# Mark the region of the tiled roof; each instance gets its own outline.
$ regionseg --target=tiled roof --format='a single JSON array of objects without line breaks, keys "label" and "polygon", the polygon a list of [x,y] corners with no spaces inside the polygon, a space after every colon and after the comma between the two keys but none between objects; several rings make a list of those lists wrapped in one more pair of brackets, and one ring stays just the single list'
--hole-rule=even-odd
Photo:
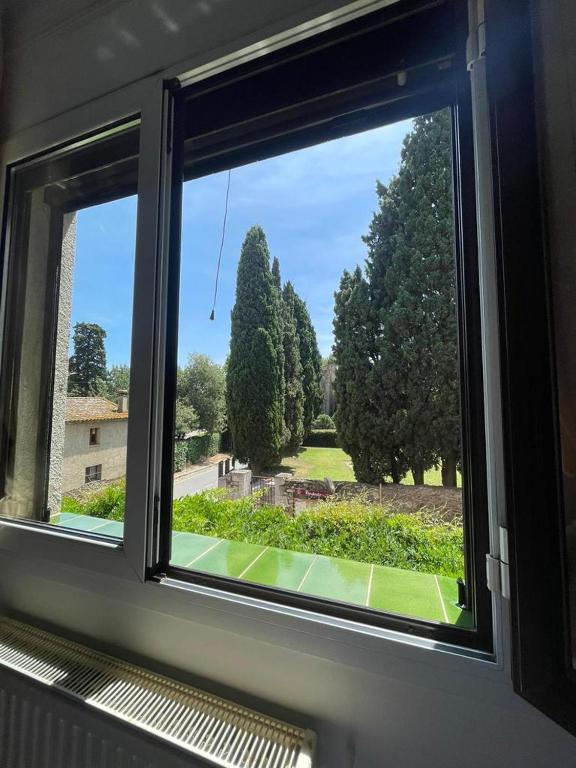
[{"label": "tiled roof", "polygon": [[118,404],[102,397],[67,397],[66,408],[66,422],[85,422],[115,420],[128,419],[128,412],[118,412]]}]

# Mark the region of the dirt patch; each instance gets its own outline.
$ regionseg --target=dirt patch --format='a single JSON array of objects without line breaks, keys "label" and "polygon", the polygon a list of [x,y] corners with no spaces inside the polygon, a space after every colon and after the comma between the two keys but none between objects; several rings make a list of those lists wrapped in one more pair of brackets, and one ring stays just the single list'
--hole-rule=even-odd
[{"label": "dirt patch", "polygon": [[119,478],[112,480],[93,481],[78,488],[66,491],[63,495],[80,502],[84,502],[90,499],[95,495],[102,491],[106,488],[117,484],[124,481],[124,478]]},{"label": "dirt patch", "polygon": [[424,512],[445,522],[460,522],[462,517],[462,489],[427,485],[413,486],[394,484],[385,484],[381,486],[374,486],[352,482],[337,482],[328,487],[324,481],[309,481],[289,480],[286,484],[286,492],[294,494],[300,504],[306,496],[310,497],[308,503],[317,503],[320,498],[358,498],[387,507],[393,507],[396,512],[411,513]]}]

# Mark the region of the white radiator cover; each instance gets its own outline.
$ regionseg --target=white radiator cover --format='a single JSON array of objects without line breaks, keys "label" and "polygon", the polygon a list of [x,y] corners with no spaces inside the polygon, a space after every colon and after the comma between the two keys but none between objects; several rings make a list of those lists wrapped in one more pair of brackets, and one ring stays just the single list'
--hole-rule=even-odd
[{"label": "white radiator cover", "polygon": [[[0,768],[22,767],[27,768],[124,768],[214,765],[223,768],[312,768],[314,734],[178,682],[9,618],[0,620]],[[151,752],[163,754],[159,760]]]},{"label": "white radiator cover", "polygon": [[171,749],[162,747],[127,726],[118,724],[79,705],[14,673],[1,670],[0,676],[0,768],[186,768],[194,768],[207,765],[188,756],[184,758]]}]

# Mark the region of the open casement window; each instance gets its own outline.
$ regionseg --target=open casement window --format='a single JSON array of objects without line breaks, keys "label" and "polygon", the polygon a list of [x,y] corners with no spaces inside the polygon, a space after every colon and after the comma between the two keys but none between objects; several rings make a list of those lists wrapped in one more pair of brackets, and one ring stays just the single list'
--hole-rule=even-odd
[{"label": "open casement window", "polygon": [[576,273],[572,242],[564,252],[557,242],[548,254],[542,212],[541,173],[536,115],[532,25],[532,10],[530,2],[506,3],[490,0],[485,9],[486,53],[472,65],[472,83],[479,116],[488,102],[491,108],[485,124],[475,125],[478,143],[492,144],[493,170],[484,164],[479,186],[488,179],[494,194],[495,227],[495,260],[499,286],[506,505],[509,546],[514,684],[519,694],[568,730],[576,734],[576,614],[575,585],[576,552],[574,530],[576,516],[575,469],[576,360],[574,354]]},{"label": "open casement window", "polygon": [[[97,530],[99,535],[122,536],[123,506],[118,504],[114,522],[98,520],[88,525],[78,503],[78,491],[90,480],[113,480],[121,484],[126,473],[128,412],[120,409],[109,378],[106,353],[124,363],[130,363],[139,140],[139,122],[133,120],[9,169],[10,205],[6,233],[1,397],[2,407],[1,432],[0,517],[86,531]],[[100,427],[89,428],[94,421],[105,423],[110,434],[113,469],[103,477],[101,463],[97,464]]]},{"label": "open casement window", "polygon": [[[159,524],[152,529],[150,573],[180,579],[485,650],[491,649],[491,599],[486,586],[484,558],[488,548],[482,372],[470,97],[465,59],[466,19],[458,5],[447,2],[423,9],[414,4],[401,19],[392,8],[198,83],[168,85],[171,198],[162,471]],[[331,433],[326,466],[308,467],[314,454],[312,420],[322,409],[318,402],[307,410],[307,376],[320,362],[315,344],[320,337],[325,358],[334,342],[335,419],[344,452]],[[343,426],[364,416],[347,412],[354,372],[369,365],[372,399],[357,386],[367,417],[395,435],[393,448],[355,449]],[[358,313],[339,317],[353,339],[372,328],[367,346],[350,369],[346,368],[345,334],[320,322],[320,302],[332,313],[334,291],[343,303],[354,279]],[[226,412],[221,419],[201,402],[199,381],[210,381]],[[337,227],[353,253],[345,258],[320,242]],[[388,214],[399,216],[383,260],[379,224]],[[420,541],[421,560],[408,556],[411,526],[430,535],[429,546]],[[426,447],[408,442],[430,415]],[[449,549],[452,540],[454,560],[435,560],[433,540]],[[385,395],[393,353],[405,362]],[[280,261],[280,271],[268,253],[264,228]],[[360,203],[362,224],[352,223],[351,210]],[[410,219],[420,204],[428,207],[424,219]],[[385,291],[395,299],[372,311]],[[339,194],[351,191],[343,207],[338,208]],[[214,464],[195,465],[215,453]],[[460,499],[451,513],[448,496]],[[335,166],[327,174],[326,155]],[[399,495],[413,501],[397,505]],[[408,488],[406,477],[421,485]],[[207,352],[216,360],[211,372]],[[395,194],[398,206],[386,207]],[[367,196],[354,185],[366,184]],[[398,402],[390,406],[394,386]],[[428,235],[421,234],[427,216]],[[445,418],[452,426],[436,426]]]}]

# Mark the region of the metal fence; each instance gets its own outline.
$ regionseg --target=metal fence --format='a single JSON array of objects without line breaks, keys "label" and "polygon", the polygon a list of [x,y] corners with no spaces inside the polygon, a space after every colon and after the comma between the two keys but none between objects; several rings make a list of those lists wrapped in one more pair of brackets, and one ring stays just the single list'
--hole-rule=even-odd
[{"label": "metal fence", "polygon": [[251,485],[251,494],[257,495],[257,503],[260,505],[275,505],[275,483],[273,477],[264,477],[252,476]]}]

